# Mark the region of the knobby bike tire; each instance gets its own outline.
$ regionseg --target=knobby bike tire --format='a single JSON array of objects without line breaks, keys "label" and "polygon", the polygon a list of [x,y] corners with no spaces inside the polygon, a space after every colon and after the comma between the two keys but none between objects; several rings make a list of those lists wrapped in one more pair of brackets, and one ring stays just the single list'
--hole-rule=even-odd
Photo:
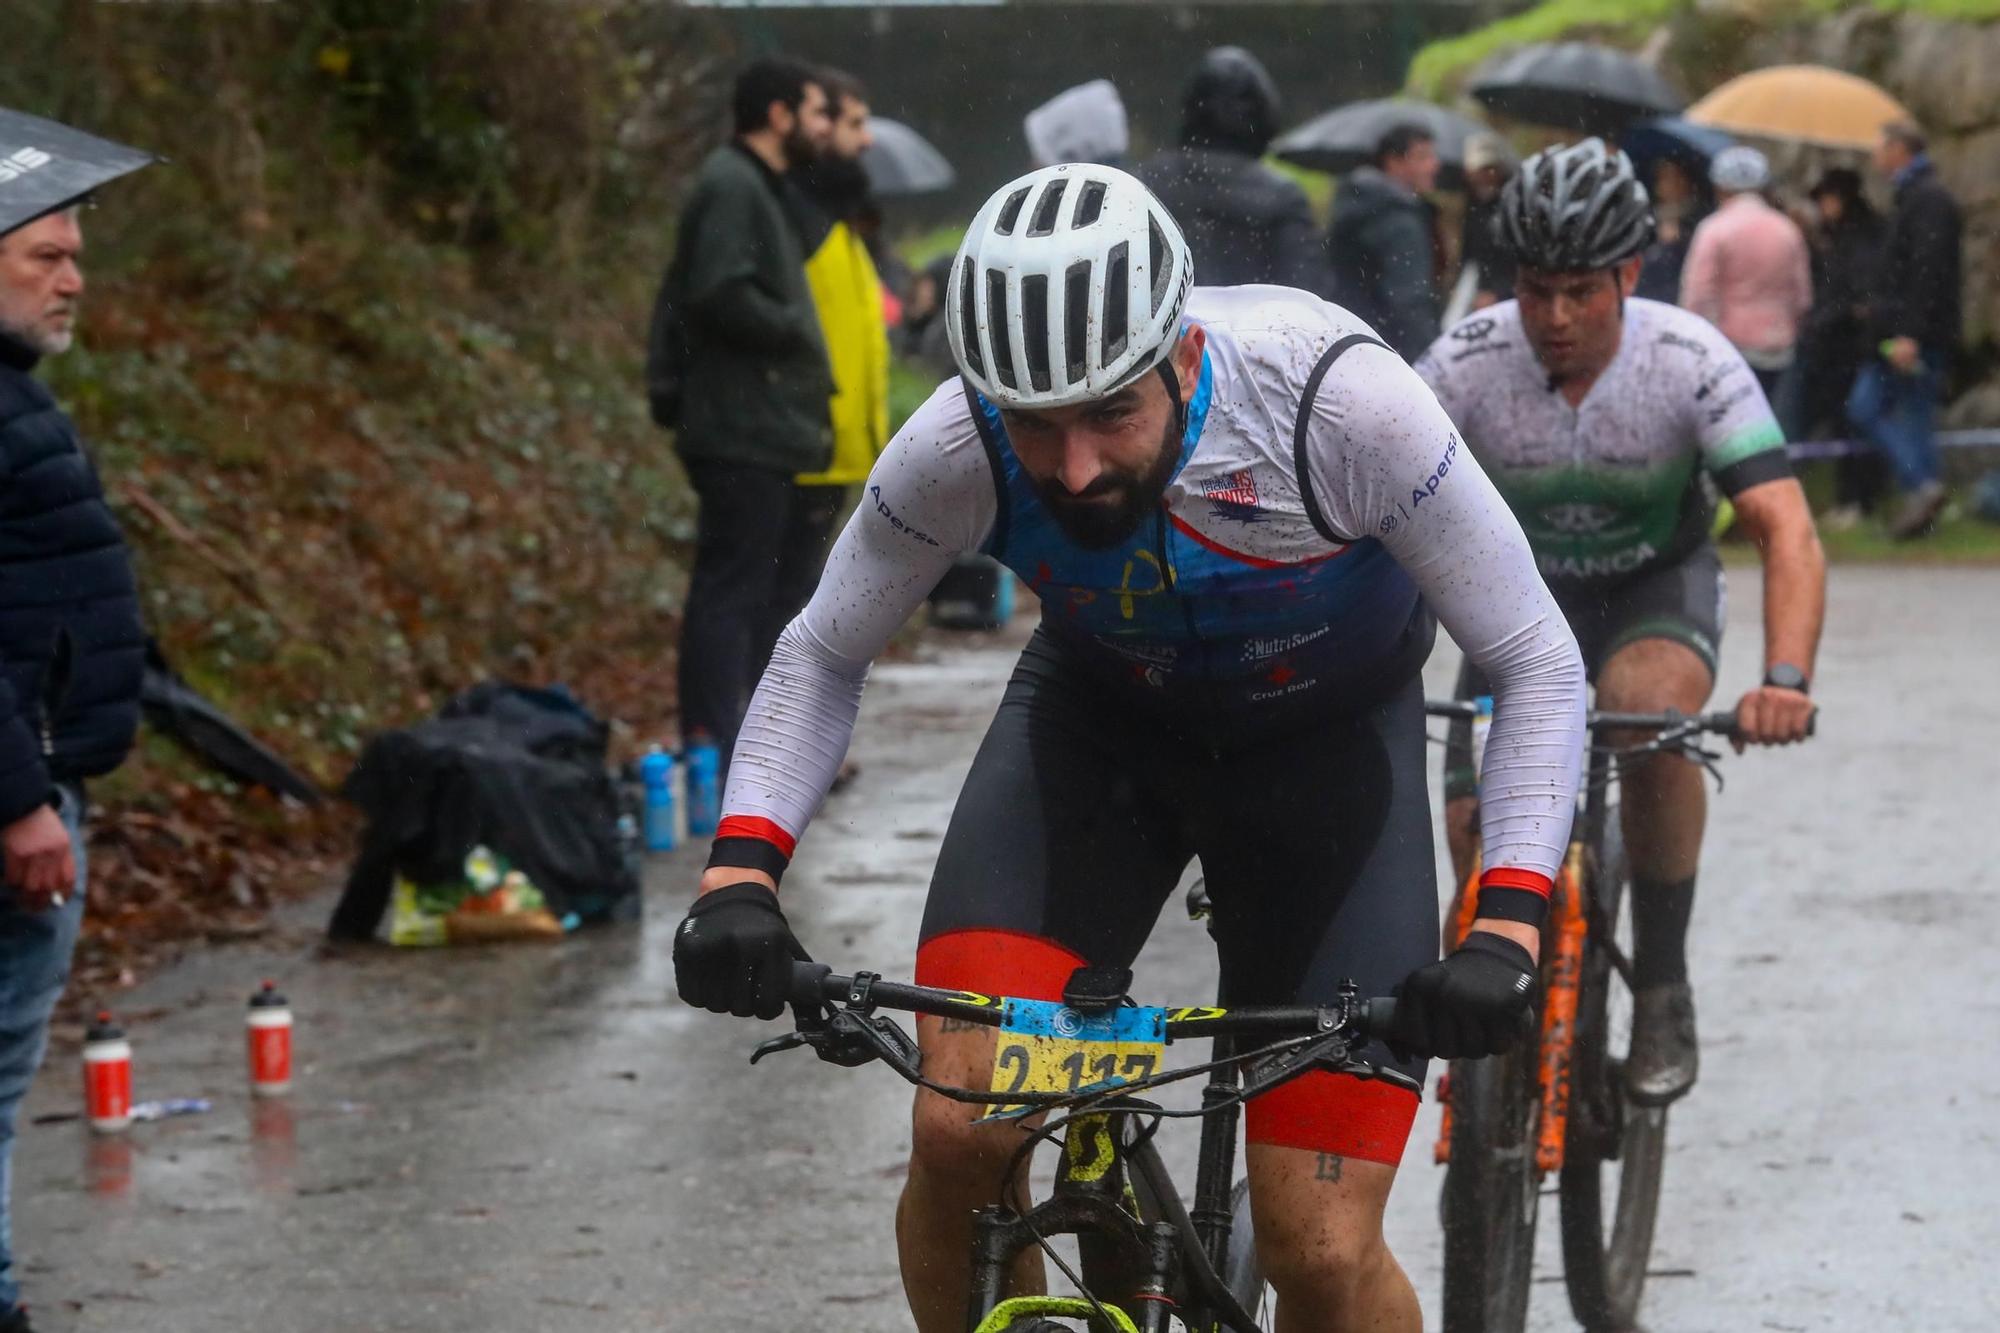
[{"label": "knobby bike tire", "polygon": [[1250,1206],[1249,1183],[1246,1177],[1235,1184],[1230,1199],[1232,1224],[1222,1277],[1226,1286],[1244,1308],[1256,1317],[1259,1330],[1275,1330],[1275,1295],[1266,1283],[1257,1254]]},{"label": "knobby bike tire", "polygon": [[[1576,1046],[1572,1068],[1572,1100],[1563,1168],[1559,1178],[1560,1215],[1566,1284],[1574,1316],[1589,1333],[1626,1333],[1634,1329],[1650,1258],[1664,1163],[1667,1109],[1635,1106],[1624,1092],[1623,1064],[1630,1031],[1614,1032],[1614,999],[1630,1019],[1630,994],[1607,952],[1593,935],[1586,943],[1579,985]],[[1606,811],[1604,845],[1590,875],[1589,890],[1602,904],[1594,919],[1612,926],[1614,939],[1630,933],[1618,927],[1627,910],[1628,871],[1616,809]],[[1616,1191],[1607,1215],[1606,1194]]]},{"label": "knobby bike tire", "polygon": [[1446,1333],[1523,1333],[1531,1288],[1535,1229],[1541,1179],[1534,1161],[1540,1109],[1537,1039],[1503,1055],[1451,1064],[1450,1102],[1453,1124],[1442,1201],[1444,1240],[1444,1293],[1442,1326]]}]

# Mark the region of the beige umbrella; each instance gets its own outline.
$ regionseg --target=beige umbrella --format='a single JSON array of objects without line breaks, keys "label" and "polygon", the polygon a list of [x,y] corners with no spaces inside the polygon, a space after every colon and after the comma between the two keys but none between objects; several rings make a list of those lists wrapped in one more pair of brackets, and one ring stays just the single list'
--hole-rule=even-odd
[{"label": "beige umbrella", "polygon": [[1752,71],[1717,87],[1683,114],[1687,120],[1744,135],[1843,149],[1870,148],[1876,143],[1885,124],[1913,119],[1908,110],[1877,85],[1859,77],[1823,66],[1787,65]]}]

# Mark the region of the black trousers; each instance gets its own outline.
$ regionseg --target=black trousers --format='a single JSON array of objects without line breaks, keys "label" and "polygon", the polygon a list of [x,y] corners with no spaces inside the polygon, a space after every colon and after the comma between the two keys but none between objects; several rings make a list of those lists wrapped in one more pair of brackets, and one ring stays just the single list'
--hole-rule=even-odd
[{"label": "black trousers", "polygon": [[817,583],[834,519],[842,506],[843,487],[798,487],[791,473],[758,466],[698,460],[686,465],[700,504],[695,562],[684,612],[679,661],[679,685],[683,735],[705,732],[720,748],[726,765],[757,678],[766,664],[778,633],[809,597]]}]

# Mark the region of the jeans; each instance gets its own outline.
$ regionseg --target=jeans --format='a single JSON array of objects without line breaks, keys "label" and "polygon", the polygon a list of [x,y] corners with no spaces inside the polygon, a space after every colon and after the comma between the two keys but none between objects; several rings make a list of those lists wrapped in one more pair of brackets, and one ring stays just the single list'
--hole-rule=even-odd
[{"label": "jeans", "polygon": [[1872,359],[1861,367],[1849,396],[1846,410],[1855,428],[1887,458],[1900,490],[1908,493],[1940,480],[1941,470],[1934,434],[1934,423],[1943,374],[1942,355],[1925,348],[1920,368],[1911,373],[1900,372],[1880,359]]},{"label": "jeans", "polygon": [[62,800],[60,815],[69,831],[77,865],[77,881],[61,907],[37,913],[23,909],[12,886],[0,885],[0,1312],[12,1311],[21,1295],[13,1271],[10,1210],[11,1162],[17,1112],[45,1052],[49,1018],[69,975],[71,957],[84,911],[86,862],[82,829],[83,802],[80,790],[66,784],[58,787]]}]

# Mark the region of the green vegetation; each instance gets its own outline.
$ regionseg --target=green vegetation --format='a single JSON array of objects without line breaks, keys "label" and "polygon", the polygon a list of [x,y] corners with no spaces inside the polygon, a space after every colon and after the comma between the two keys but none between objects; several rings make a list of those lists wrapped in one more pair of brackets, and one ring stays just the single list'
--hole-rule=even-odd
[{"label": "green vegetation", "polygon": [[[1694,15],[1697,8],[1690,0],[1546,0],[1530,9],[1463,34],[1429,43],[1418,51],[1409,68],[1405,87],[1413,94],[1433,100],[1446,100],[1479,63],[1504,49],[1538,42],[1592,38],[1619,45],[1636,45],[1662,24]],[[1792,0],[1767,6],[1760,14],[1761,22],[1780,22],[1793,17],[1821,17],[1865,5],[1881,12],[1908,12],[1948,21],[1980,22],[2000,19],[2000,0],[1858,0]],[[1728,22],[1719,17],[1709,22]]]},{"label": "green vegetation", "polygon": [[1488,57],[1508,47],[1588,35],[1618,44],[1634,44],[1686,7],[1687,0],[1546,0],[1540,5],[1460,36],[1434,41],[1421,48],[1412,60],[1406,80],[1407,91],[1430,100],[1445,100],[1467,73]]},{"label": "green vegetation", "polygon": [[[409,721],[485,675],[570,683],[594,706],[652,736],[672,714],[671,655],[691,509],[667,438],[647,420],[639,382],[645,319],[670,240],[674,183],[712,140],[713,91],[695,77],[705,43],[684,39],[698,17],[632,0],[489,0],[471,24],[459,0],[322,0],[314,6],[101,4],[15,0],[0,101],[147,147],[167,160],[108,188],[85,218],[89,283],[78,349],[45,365],[46,378],[92,442],[110,499],[134,548],[150,629],[189,679],[324,783],[339,781],[368,731]],[[296,874],[260,852],[307,841],[249,801],[198,805],[208,785],[168,748],[151,742],[106,785],[104,901],[125,901],[135,882],[192,891]],[[221,833],[214,856],[152,854],[125,832],[172,820]]]}]

